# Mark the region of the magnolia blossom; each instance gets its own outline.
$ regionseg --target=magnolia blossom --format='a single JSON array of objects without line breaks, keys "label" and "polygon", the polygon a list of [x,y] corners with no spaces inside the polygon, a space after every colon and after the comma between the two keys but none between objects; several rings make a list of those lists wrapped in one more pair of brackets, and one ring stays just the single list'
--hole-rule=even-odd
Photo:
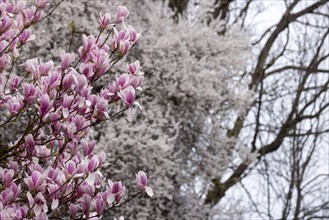
[{"label": "magnolia blossom", "polygon": [[69,207],[71,217],[74,219],[76,218],[76,215],[78,211],[78,206],[74,204],[71,203]]},{"label": "magnolia blossom", "polygon": [[61,68],[64,70],[66,70],[74,60],[75,58],[75,54],[73,53],[67,53],[63,50],[62,49],[60,53],[61,61]]},{"label": "magnolia blossom", "polygon": [[136,181],[140,189],[144,191],[151,197],[153,196],[153,191],[151,187],[147,186],[147,177],[145,173],[146,172],[140,171],[136,174]]},{"label": "magnolia blossom", "polygon": [[133,63],[128,64],[128,70],[130,74],[135,75],[139,73],[140,66],[140,62],[137,60]]},{"label": "magnolia blossom", "polygon": [[39,76],[44,76],[48,75],[51,70],[52,70],[54,66],[54,62],[53,61],[49,61],[45,63],[40,63],[37,67],[37,69]]},{"label": "magnolia blossom", "polygon": [[108,180],[108,189],[107,189],[110,193],[107,199],[107,201],[110,205],[111,204],[114,202],[117,204],[119,204],[120,203],[125,191],[125,187],[123,185],[121,181],[117,182],[113,182],[110,180]]},{"label": "magnolia blossom", "polygon": [[118,6],[117,11],[115,23],[117,23],[118,24],[123,22],[125,18],[127,18],[129,14],[129,13],[128,9],[124,6]]},{"label": "magnolia blossom", "polygon": [[13,182],[14,170],[10,169],[6,169],[0,168],[0,177],[2,182],[4,186],[9,187]]},{"label": "magnolia blossom", "polygon": [[32,173],[32,175],[25,178],[24,181],[28,187],[30,191],[43,191],[44,189],[45,184],[44,181],[44,177],[39,171],[35,170]]},{"label": "magnolia blossom", "polygon": [[42,193],[40,192],[39,191],[35,197],[32,196],[32,195],[28,190],[27,195],[26,193],[29,203],[29,207],[34,209],[33,210],[33,211],[36,216],[39,216],[42,212],[46,213],[48,210],[47,204],[45,199]]},{"label": "magnolia blossom", "polygon": [[23,83],[22,88],[23,88],[24,100],[26,103],[30,105],[35,101],[36,97],[36,90],[34,85],[27,83]]},{"label": "magnolia blossom", "polygon": [[27,43],[36,39],[36,37],[33,33],[32,35],[30,30],[24,30],[20,36],[19,37],[20,42],[22,45]]},{"label": "magnolia blossom", "polygon": [[18,86],[20,81],[20,77],[16,76],[13,76],[10,80],[9,84],[10,90],[10,91],[14,92],[13,91],[17,89]]},{"label": "magnolia blossom", "polygon": [[48,3],[49,5],[49,0],[37,0],[36,5],[37,7],[42,8],[46,6]]},{"label": "magnolia blossom", "polygon": [[86,194],[85,193],[81,199],[80,203],[81,203],[82,210],[86,217],[87,218],[89,217],[91,206],[92,199],[90,195]]},{"label": "magnolia blossom", "polygon": [[111,17],[110,13],[105,13],[103,16],[102,13],[100,13],[100,20],[99,18],[100,27],[102,30],[107,28],[108,27],[110,23]]},{"label": "magnolia blossom", "polygon": [[135,101],[136,97],[135,93],[135,89],[131,86],[129,84],[129,86],[125,88],[125,89],[118,93],[118,94],[123,101],[128,107],[132,107],[133,105],[137,105],[139,106],[138,102]]},{"label": "magnolia blossom", "polygon": [[49,95],[47,94],[42,95],[38,100],[39,106],[39,112],[40,116],[44,116],[50,111],[53,106],[51,105],[53,105],[53,101],[51,101]]}]

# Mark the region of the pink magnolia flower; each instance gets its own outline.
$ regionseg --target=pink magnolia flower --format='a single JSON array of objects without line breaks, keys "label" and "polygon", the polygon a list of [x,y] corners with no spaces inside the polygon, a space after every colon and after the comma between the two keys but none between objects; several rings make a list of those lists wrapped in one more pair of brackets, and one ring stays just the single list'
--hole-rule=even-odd
[{"label": "pink magnolia flower", "polygon": [[139,107],[140,108],[142,108],[138,102],[136,101],[135,100],[136,96],[135,94],[135,90],[130,84],[128,87],[123,90],[119,92],[118,91],[118,95],[129,109],[128,110],[128,120],[131,121],[133,117],[134,112],[133,105],[135,105]]},{"label": "pink magnolia flower", "polygon": [[136,174],[136,181],[138,185],[141,190],[146,192],[148,196],[149,195],[151,198],[153,195],[153,191],[151,187],[147,186],[147,177],[145,173],[146,172],[140,171]]},{"label": "pink magnolia flower", "polygon": [[28,28],[26,31],[25,29],[19,37],[19,40],[21,44],[25,44],[31,41],[36,39],[36,37],[33,33],[32,35],[31,32]]},{"label": "pink magnolia flower", "polygon": [[93,202],[93,206],[95,209],[96,213],[100,216],[102,215],[106,207],[106,201],[105,201],[101,198],[96,198]]},{"label": "pink magnolia flower", "polygon": [[54,66],[54,62],[53,61],[49,61],[45,63],[41,63],[41,64],[37,66],[38,74],[39,72],[40,76],[44,76],[48,75],[48,73],[52,70]]},{"label": "pink magnolia flower", "polygon": [[27,83],[23,83],[22,88],[23,88],[24,100],[26,103],[30,105],[35,101],[36,97],[36,90],[34,86],[34,85]]},{"label": "pink magnolia flower", "polygon": [[95,186],[92,184],[88,183],[88,181],[85,181],[78,187],[77,192],[77,196],[80,197],[84,195],[82,194],[86,194],[90,196],[94,196],[95,190]]},{"label": "pink magnolia flower", "polygon": [[119,92],[118,93],[119,96],[128,107],[133,107],[131,106],[136,105],[140,107],[141,108],[138,102],[135,101],[136,96],[135,94],[135,90],[130,84],[128,87],[123,90]]},{"label": "pink magnolia flower", "polygon": [[111,17],[110,13],[105,13],[103,16],[102,13],[100,13],[100,17],[99,21],[100,25],[100,29],[102,30],[106,29],[109,25],[110,23]]},{"label": "pink magnolia flower", "polygon": [[140,37],[141,35],[141,33],[137,33],[135,29],[131,26],[129,25],[127,28],[127,30],[130,36],[130,40],[132,43],[136,43]]},{"label": "pink magnolia flower", "polygon": [[72,203],[69,205],[70,215],[72,218],[73,219],[75,219],[78,211],[78,205]]},{"label": "pink magnolia flower", "polygon": [[61,61],[61,66],[62,70],[66,70],[71,64],[74,60],[75,58],[75,54],[73,53],[67,53],[63,50],[62,49],[60,53]]},{"label": "pink magnolia flower", "polygon": [[108,204],[113,204],[111,203],[116,202],[116,204],[118,204],[120,203],[125,191],[125,187],[123,185],[121,181],[118,182],[114,182],[114,183],[110,180],[108,180],[108,186],[107,191],[109,191],[109,194],[107,200]]},{"label": "pink magnolia flower", "polygon": [[76,138],[76,134],[75,134],[77,130],[76,129],[76,128],[74,124],[67,121],[65,121],[62,125],[62,127],[63,133],[65,137],[70,139],[74,139]]},{"label": "pink magnolia flower", "polygon": [[38,99],[39,107],[39,112],[40,116],[44,116],[52,109],[53,105],[53,101],[51,101],[49,96],[48,94],[44,94]]},{"label": "pink magnolia flower", "polygon": [[9,83],[10,87],[10,91],[12,92],[16,90],[20,82],[20,77],[19,77],[15,75],[16,76],[14,76],[11,78]]},{"label": "pink magnolia flower", "polygon": [[108,111],[108,105],[109,105],[107,101],[103,97],[99,97],[96,104],[95,103],[95,108],[93,116],[98,119],[101,120],[105,120],[103,119],[109,118]]},{"label": "pink magnolia flower", "polygon": [[143,76],[132,76],[130,79],[130,85],[135,88],[135,89],[142,90],[141,86],[143,82],[144,78]]},{"label": "pink magnolia flower", "polygon": [[32,194],[28,191],[27,193],[27,197],[29,202],[29,207],[32,208],[33,206],[33,211],[35,215],[36,216],[40,215],[41,212],[45,212],[45,214],[48,210],[47,204],[45,199],[42,193],[40,192],[38,192],[36,196],[33,198]]},{"label": "pink magnolia flower", "polygon": [[82,196],[80,203],[81,201],[81,206],[82,210],[88,220],[89,217],[90,211],[92,201],[92,197],[91,196],[87,194],[83,194],[83,198]]},{"label": "pink magnolia flower", "polygon": [[14,193],[8,188],[4,189],[6,190],[1,191],[0,196],[0,203],[4,203],[2,204],[6,205],[12,201],[14,197]]},{"label": "pink magnolia flower", "polygon": [[[122,90],[129,86],[129,84],[130,76],[127,74],[122,74],[118,77],[116,77],[116,88],[114,89],[118,90]],[[113,90],[111,91],[115,93],[117,91],[113,91]]]},{"label": "pink magnolia flower", "polygon": [[140,63],[137,59],[135,62],[127,65],[128,67],[128,72],[133,75],[136,75],[139,71],[140,67]]},{"label": "pink magnolia flower", "polygon": [[[25,68],[25,71],[28,73],[35,73],[37,71],[38,59],[36,58],[32,58],[34,59],[29,59],[23,64]],[[36,79],[35,77],[34,79]]]},{"label": "pink magnolia flower", "polygon": [[57,71],[54,71],[50,73],[48,79],[48,90],[52,90],[58,86],[60,85],[61,79],[61,73]]},{"label": "pink magnolia flower", "polygon": [[21,15],[23,25],[26,27],[30,26],[32,22],[36,22],[40,19],[42,12],[42,11],[37,9],[37,7],[33,6],[29,8],[27,8],[23,10],[22,11],[20,15]]},{"label": "pink magnolia flower", "polygon": [[64,76],[64,77],[62,81],[62,87],[64,91],[66,91],[74,88],[74,87],[76,83],[76,78],[73,73],[72,71],[68,73]]},{"label": "pink magnolia flower", "polygon": [[112,51],[114,51],[120,46],[120,42],[127,41],[129,42],[130,36],[130,34],[124,30],[122,30],[118,32],[116,28],[113,28],[114,33],[113,37],[110,41],[111,43],[111,47]]},{"label": "pink magnolia flower", "polygon": [[26,146],[28,150],[32,152],[33,151],[35,146],[35,142],[32,134],[29,134],[24,137],[25,142],[25,146]]},{"label": "pink magnolia flower", "polygon": [[11,186],[13,182],[13,178],[15,173],[13,169],[6,169],[0,168],[0,177],[2,181],[2,185],[6,187],[7,187]]},{"label": "pink magnolia flower", "polygon": [[14,98],[12,99],[10,99],[7,101],[8,109],[12,115],[16,114],[23,108],[24,104],[20,101]]},{"label": "pink magnolia flower", "polygon": [[115,23],[117,23],[118,24],[123,22],[125,18],[127,18],[129,14],[129,10],[124,6],[119,6],[117,7],[116,18]]},{"label": "pink magnolia flower", "polygon": [[8,164],[8,168],[14,170],[15,173],[17,173],[19,169],[19,165],[17,161],[9,161]]},{"label": "pink magnolia flower", "polygon": [[83,116],[79,115],[77,115],[73,117],[72,120],[72,121],[76,127],[76,130],[79,131],[83,128],[86,122],[86,120]]},{"label": "pink magnolia flower", "polygon": [[94,65],[90,63],[81,63],[79,67],[80,72],[84,75],[89,79],[91,79],[93,77],[94,73]]},{"label": "pink magnolia flower", "polygon": [[13,2],[3,1],[3,2],[7,3],[5,4],[4,5],[2,10],[4,10],[9,13],[13,13],[15,9],[15,4]]},{"label": "pink magnolia flower", "polygon": [[106,153],[104,151],[100,151],[97,155],[98,156],[99,164],[102,165],[105,161],[106,157]]},{"label": "pink magnolia flower", "polygon": [[129,51],[131,49],[132,45],[129,40],[123,40],[125,41],[120,41],[119,47],[119,51],[122,56],[126,55]]},{"label": "pink magnolia flower", "polygon": [[16,5],[16,8],[18,12],[23,11],[21,10],[25,9],[26,5],[26,2],[24,1],[18,1]]},{"label": "pink magnolia flower", "polygon": [[51,153],[50,149],[49,149],[44,145],[36,145],[35,148],[36,156],[41,158],[45,158],[51,155]]},{"label": "pink magnolia flower", "polygon": [[51,209],[53,210],[57,208],[59,204],[59,199],[61,195],[61,192],[59,186],[56,184],[48,184],[48,192],[50,196],[51,200],[52,198]]},{"label": "pink magnolia flower", "polygon": [[57,169],[59,168],[54,169],[53,167],[49,167],[46,173],[46,176],[47,180],[52,181],[57,181],[59,175],[61,171],[62,170]]},{"label": "pink magnolia flower", "polygon": [[71,107],[73,103],[74,96],[72,95],[68,96],[66,93],[63,97],[62,108],[63,108],[62,112],[63,110],[63,114],[64,118],[67,118],[69,115],[69,110]]},{"label": "pink magnolia flower", "polygon": [[44,177],[39,171],[35,170],[34,169],[31,176],[27,176],[27,178],[24,178],[24,181],[28,187],[30,191],[44,191],[45,184],[44,181],[45,178]]},{"label": "pink magnolia flower", "polygon": [[116,94],[119,89],[117,85],[117,82],[112,82],[114,83],[109,84],[107,88],[108,91],[112,102],[115,102],[119,100],[121,98]]},{"label": "pink magnolia flower", "polygon": [[36,6],[40,8],[42,8],[49,4],[49,0],[37,0],[36,2]]},{"label": "pink magnolia flower", "polygon": [[15,201],[21,193],[22,190],[21,189],[20,183],[18,186],[16,183],[13,183],[9,188],[13,193],[13,201]]},{"label": "pink magnolia flower", "polygon": [[94,140],[90,142],[86,142],[88,141],[86,139],[82,139],[84,140],[81,140],[81,144],[83,151],[84,156],[86,156],[90,155],[93,151],[96,144],[96,141]]},{"label": "pink magnolia flower", "polygon": [[77,170],[77,168],[76,163],[71,160],[69,161],[65,164],[65,176],[67,180],[71,179],[75,174]]},{"label": "pink magnolia flower", "polygon": [[14,20],[10,18],[6,15],[1,18],[0,27],[0,32],[1,34],[5,32],[14,24]]},{"label": "pink magnolia flower", "polygon": [[77,83],[75,89],[76,92],[79,93],[85,88],[88,86],[88,81],[85,75],[78,74],[76,78],[77,79]]},{"label": "pink magnolia flower", "polygon": [[[89,36],[83,35],[82,38],[83,44],[83,48],[85,52],[89,52],[91,50],[95,47],[97,46],[96,43],[96,39],[92,36],[91,35]],[[82,53],[81,56],[83,55]]]},{"label": "pink magnolia flower", "polygon": [[[1,56],[0,59],[0,70],[3,69],[5,69],[11,61],[11,57],[7,54],[5,54]],[[0,51],[2,51],[1,48]]]},{"label": "pink magnolia flower", "polygon": [[89,162],[87,168],[88,172],[92,172],[96,170],[98,168],[99,164],[99,160],[97,156],[98,155],[94,155],[90,161]]},{"label": "pink magnolia flower", "polygon": [[108,69],[109,67],[109,61],[108,54],[103,51],[100,51],[98,54],[97,52],[95,66],[97,78],[98,77],[102,76]]}]

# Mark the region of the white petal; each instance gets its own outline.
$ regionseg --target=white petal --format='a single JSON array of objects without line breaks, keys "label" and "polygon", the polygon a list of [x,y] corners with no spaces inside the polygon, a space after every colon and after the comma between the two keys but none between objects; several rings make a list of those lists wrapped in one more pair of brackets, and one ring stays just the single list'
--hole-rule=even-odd
[{"label": "white petal", "polygon": [[30,36],[27,41],[28,42],[36,39],[36,35],[34,34],[30,35]]},{"label": "white petal", "polygon": [[140,103],[136,101],[132,104],[138,106],[141,110],[142,108],[143,107],[139,104]]},{"label": "white petal", "polygon": [[82,177],[83,175],[84,177],[84,173],[78,173],[76,174],[72,177],[73,179]]},{"label": "white petal", "polygon": [[145,190],[148,196],[152,197],[154,195],[153,192],[152,188],[148,186],[147,187],[146,185]]},{"label": "white petal", "polygon": [[59,200],[57,199],[53,199],[51,206],[52,211],[53,210],[57,208],[59,204]]},{"label": "white petal", "polygon": [[84,106],[85,102],[85,100],[84,99],[80,99],[78,107],[81,108]]},{"label": "white petal", "polygon": [[95,181],[95,173],[89,173],[89,174],[86,180],[89,185],[93,186]]},{"label": "white petal", "polygon": [[29,202],[32,208],[33,203],[34,205],[34,200],[31,193],[28,191],[27,193],[27,197]]},{"label": "white petal", "polygon": [[110,194],[107,199],[107,203],[110,205],[111,204],[115,201],[115,197],[114,194],[110,193]]},{"label": "white petal", "polygon": [[41,206],[39,205],[35,205],[34,208],[34,213],[36,216],[40,214],[42,210]]},{"label": "white petal", "polygon": [[64,108],[63,111],[63,117],[66,118],[69,116],[69,112],[67,108]]},{"label": "white petal", "polygon": [[129,123],[130,122],[134,119],[133,118],[134,113],[133,108],[129,108],[127,114]]},{"label": "white petal", "polygon": [[110,117],[108,113],[109,112],[103,112],[103,113],[108,120]]}]

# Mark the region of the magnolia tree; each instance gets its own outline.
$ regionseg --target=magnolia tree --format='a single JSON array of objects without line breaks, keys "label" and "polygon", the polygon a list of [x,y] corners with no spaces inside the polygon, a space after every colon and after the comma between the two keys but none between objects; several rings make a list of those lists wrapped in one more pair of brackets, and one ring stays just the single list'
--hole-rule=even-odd
[{"label": "magnolia tree", "polygon": [[[35,57],[18,64],[18,57],[26,44],[33,40],[39,41],[29,27],[38,25],[51,14],[63,1],[57,2],[49,13],[44,12],[49,0],[37,0],[35,4],[29,6],[23,1],[10,1],[2,0],[0,4],[0,114],[0,129],[2,134],[15,133],[1,138],[0,147],[0,219],[41,219],[70,217],[72,219],[84,219],[97,218],[124,204],[143,192],[153,196],[152,190],[147,184],[147,176],[142,170],[135,174],[138,187],[133,195],[124,200],[125,188],[121,181],[115,182],[103,176],[99,169],[106,163],[106,154],[102,151],[95,152],[96,141],[91,139],[90,134],[91,127],[105,121],[111,120],[122,112],[127,111],[129,120],[136,106],[141,107],[136,100],[136,90],[141,89],[143,74],[139,69],[139,60],[129,64],[124,74],[114,75],[112,81],[98,92],[92,90],[94,83],[109,73],[115,64],[127,55],[141,35],[125,22],[129,12],[125,6],[119,6],[114,17],[107,13],[102,14],[94,28],[99,30],[97,35],[82,35],[82,44],[75,53],[68,50],[61,50],[57,55],[60,59],[57,64],[52,60],[44,61]],[[110,107],[116,105],[115,109]]]}]

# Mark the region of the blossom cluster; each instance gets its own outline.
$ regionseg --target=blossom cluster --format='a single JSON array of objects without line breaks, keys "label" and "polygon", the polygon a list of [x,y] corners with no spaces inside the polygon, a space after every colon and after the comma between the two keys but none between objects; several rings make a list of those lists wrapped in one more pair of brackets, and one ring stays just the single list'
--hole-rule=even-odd
[{"label": "blossom cluster", "polygon": [[[22,132],[17,134],[17,138],[7,143],[0,143],[0,219],[39,219],[58,218],[69,215],[71,219],[98,218],[108,211],[123,203],[125,188],[121,181],[115,182],[105,178],[99,170],[105,162],[106,158],[103,151],[96,153],[95,148],[96,142],[89,137],[90,128],[94,125],[114,117],[120,113],[127,110],[131,120],[134,106],[141,107],[136,100],[136,90],[141,89],[144,74],[140,70],[140,62],[136,61],[127,65],[127,73],[114,76],[113,81],[96,94],[92,89],[92,85],[104,75],[109,74],[112,67],[130,51],[140,37],[133,27],[126,24],[125,20],[130,13],[125,6],[118,6],[116,16],[112,19],[109,13],[101,14],[99,21],[99,32],[98,37],[82,35],[82,46],[78,49],[78,53],[62,50],[59,55],[61,61],[57,66],[52,60],[45,62],[36,58],[30,59],[17,67],[17,75],[13,70],[21,47],[30,41],[36,39],[29,28],[51,14],[45,14],[44,8],[49,4],[49,0],[37,0],[35,5],[28,7],[24,1],[12,1],[0,0],[0,112],[1,116],[0,125],[1,133],[7,129],[15,129],[16,123],[23,127]],[[147,178],[145,172],[141,171],[136,174],[136,180],[139,190],[135,196],[145,191],[149,196],[153,195],[152,189],[147,185]],[[117,108],[110,107],[116,104]]]}]

